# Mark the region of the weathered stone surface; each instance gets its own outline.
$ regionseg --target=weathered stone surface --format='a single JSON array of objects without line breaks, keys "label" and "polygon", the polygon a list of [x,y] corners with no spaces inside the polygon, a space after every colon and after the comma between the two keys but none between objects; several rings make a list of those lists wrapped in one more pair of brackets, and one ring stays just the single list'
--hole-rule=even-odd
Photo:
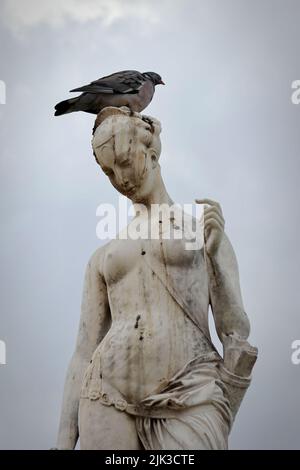
[{"label": "weathered stone surface", "polygon": [[[196,221],[176,207],[167,192],[161,174],[159,160],[161,149],[160,137],[161,125],[156,119],[130,113],[127,109],[106,108],[98,116],[93,139],[93,149],[97,161],[115,188],[136,203],[136,215],[129,225],[129,230],[139,226],[141,237],[119,237],[97,250],[88,263],[83,294],[82,311],[76,348],[67,374],[58,443],[58,448],[73,449],[80,434],[81,449],[225,449],[233,419],[251,379],[251,372],[258,352],[246,342],[250,329],[240,293],[238,267],[233,249],[224,230],[224,218],[219,204],[209,200],[198,200],[205,205],[203,220],[195,226],[199,232],[197,248],[187,249]],[[224,346],[224,359],[219,356],[211,341],[208,325],[208,306],[211,305],[218,334]],[[156,237],[147,236],[150,227],[158,228]],[[156,205],[164,205],[158,214],[150,210]]]}]

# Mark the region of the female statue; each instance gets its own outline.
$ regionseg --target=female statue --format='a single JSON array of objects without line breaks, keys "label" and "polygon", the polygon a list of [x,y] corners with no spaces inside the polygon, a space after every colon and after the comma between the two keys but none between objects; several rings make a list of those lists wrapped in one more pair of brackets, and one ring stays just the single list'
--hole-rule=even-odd
[{"label": "female statue", "polygon": [[[126,229],[129,234],[131,225],[139,225],[140,233],[152,226],[158,229],[158,237],[120,237],[99,248],[91,257],[86,272],[80,323],[76,348],[67,373],[58,441],[58,449],[74,449],[79,435],[81,449],[227,449],[228,435],[236,412],[244,393],[250,382],[250,374],[258,352],[248,344],[249,323],[241,298],[237,263],[232,247],[224,230],[224,220],[219,203],[206,199],[196,201],[204,204],[204,242],[196,249],[186,249],[187,233],[192,230],[194,219],[185,214],[183,227],[180,220],[181,210],[167,211],[175,205],[167,192],[161,174],[159,160],[161,151],[160,124],[156,119],[129,112],[127,108],[109,108],[102,110],[96,121],[93,139],[93,149],[96,160],[117,191],[131,199],[137,209],[135,216]],[[211,306],[218,335],[224,346],[223,358],[219,355],[211,341],[208,325],[209,306]],[[162,208],[157,219],[150,210],[156,205]]]}]

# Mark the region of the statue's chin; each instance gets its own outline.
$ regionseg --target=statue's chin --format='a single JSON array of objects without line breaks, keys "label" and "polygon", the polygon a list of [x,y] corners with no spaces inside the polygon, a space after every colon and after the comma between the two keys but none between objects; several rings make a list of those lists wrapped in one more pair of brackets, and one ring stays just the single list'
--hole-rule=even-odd
[{"label": "statue's chin", "polygon": [[141,193],[141,188],[139,187],[135,187],[130,190],[123,193],[134,203],[140,204],[144,204],[147,200],[147,199],[144,194],[143,196]]},{"label": "statue's chin", "polygon": [[136,193],[137,192],[137,188],[135,187],[131,188],[131,189],[126,191],[126,195],[129,197],[133,197]]}]

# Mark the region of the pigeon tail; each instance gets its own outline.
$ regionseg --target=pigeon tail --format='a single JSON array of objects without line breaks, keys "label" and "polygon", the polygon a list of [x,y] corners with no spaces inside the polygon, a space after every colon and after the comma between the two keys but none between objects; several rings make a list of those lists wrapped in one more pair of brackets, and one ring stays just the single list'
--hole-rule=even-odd
[{"label": "pigeon tail", "polygon": [[75,111],[74,106],[77,102],[78,98],[76,96],[76,98],[65,100],[59,103],[55,106],[55,116],[59,116],[62,115]]}]

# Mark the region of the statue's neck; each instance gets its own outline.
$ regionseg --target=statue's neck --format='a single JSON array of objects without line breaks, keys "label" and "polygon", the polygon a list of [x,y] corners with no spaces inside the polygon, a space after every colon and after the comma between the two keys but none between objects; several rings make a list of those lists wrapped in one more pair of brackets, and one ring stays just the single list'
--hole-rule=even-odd
[{"label": "statue's neck", "polygon": [[149,199],[145,205],[146,205],[149,209],[152,204],[160,204],[158,205],[164,204],[173,205],[173,202],[168,193],[162,179],[160,179],[158,185],[150,196]]},{"label": "statue's neck", "polygon": [[144,205],[148,211],[150,211],[153,204],[157,204],[159,205],[166,204],[170,206],[172,206],[174,203],[167,191],[164,183],[161,177],[161,176],[157,179],[157,183],[155,184],[155,188],[152,192],[152,193],[148,195],[147,200],[139,201],[141,202],[139,203]]}]

